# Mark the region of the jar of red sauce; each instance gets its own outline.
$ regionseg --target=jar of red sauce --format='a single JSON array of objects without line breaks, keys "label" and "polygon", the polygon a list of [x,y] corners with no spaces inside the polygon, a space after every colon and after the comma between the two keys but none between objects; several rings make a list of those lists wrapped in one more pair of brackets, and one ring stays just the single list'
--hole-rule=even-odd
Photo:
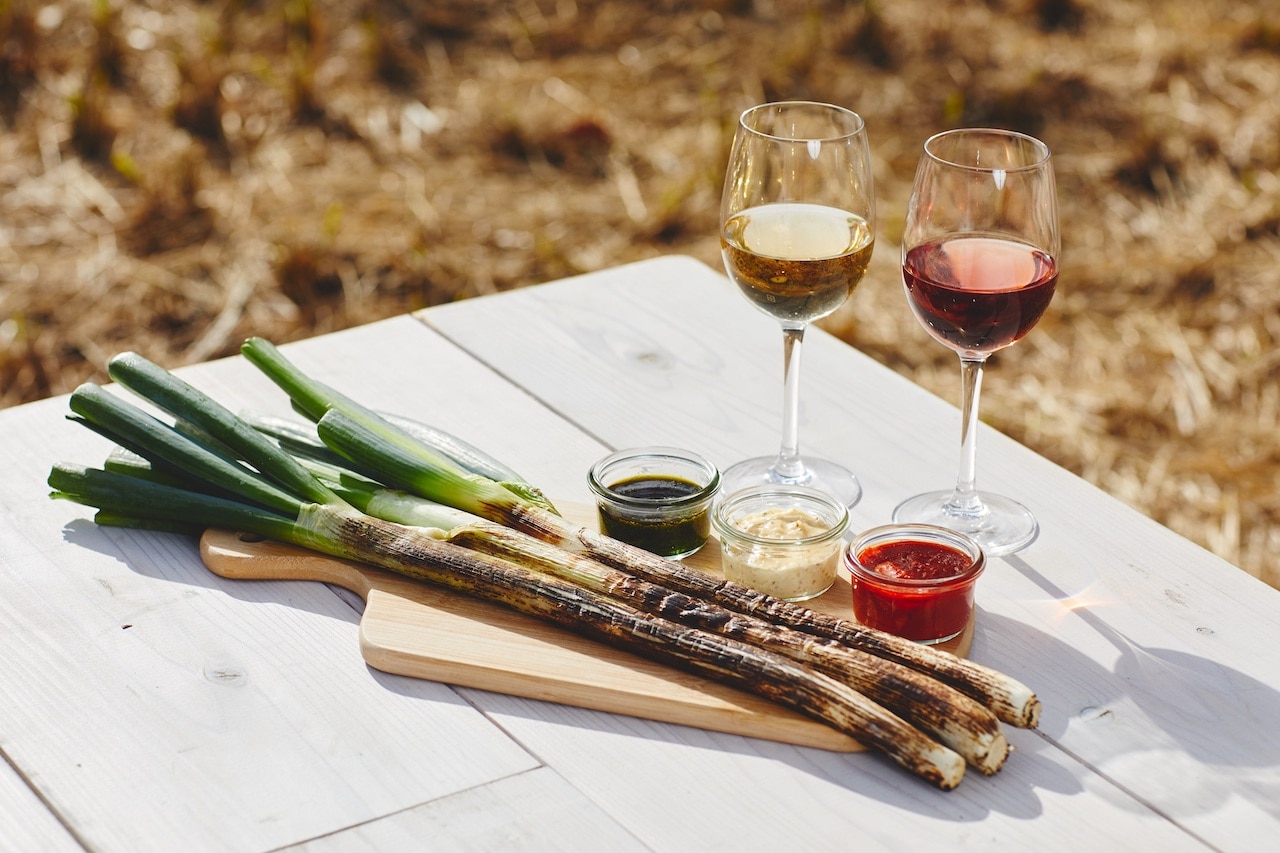
[{"label": "jar of red sauce", "polygon": [[979,545],[966,535],[939,526],[907,523],[882,526],[861,533],[851,542],[844,559],[851,576],[853,615],[861,624],[925,644],[936,644],[955,638],[966,628],[974,612],[974,584],[985,567],[985,557]]}]

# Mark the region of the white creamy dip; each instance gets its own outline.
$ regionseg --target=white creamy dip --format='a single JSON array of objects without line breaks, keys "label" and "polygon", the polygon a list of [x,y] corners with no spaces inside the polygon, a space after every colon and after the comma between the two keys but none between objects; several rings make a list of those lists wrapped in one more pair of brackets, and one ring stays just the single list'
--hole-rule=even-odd
[{"label": "white creamy dip", "polygon": [[733,520],[732,527],[751,538],[722,537],[722,569],[726,578],[770,595],[790,600],[804,600],[824,593],[835,581],[841,554],[842,540],[838,537],[814,543],[806,543],[801,540],[820,535],[832,528],[821,517],[804,509],[789,507],[768,507]]}]

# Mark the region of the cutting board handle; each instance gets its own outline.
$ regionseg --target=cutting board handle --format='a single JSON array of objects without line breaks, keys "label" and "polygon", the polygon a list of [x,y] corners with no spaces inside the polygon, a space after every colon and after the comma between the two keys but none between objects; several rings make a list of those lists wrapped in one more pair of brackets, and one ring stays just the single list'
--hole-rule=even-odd
[{"label": "cutting board handle", "polygon": [[223,577],[235,579],[280,580],[306,580],[334,584],[355,592],[367,601],[372,583],[369,575],[378,571],[356,562],[300,550],[296,547],[261,538],[253,534],[210,529],[202,534],[200,542],[201,557],[210,570]]}]

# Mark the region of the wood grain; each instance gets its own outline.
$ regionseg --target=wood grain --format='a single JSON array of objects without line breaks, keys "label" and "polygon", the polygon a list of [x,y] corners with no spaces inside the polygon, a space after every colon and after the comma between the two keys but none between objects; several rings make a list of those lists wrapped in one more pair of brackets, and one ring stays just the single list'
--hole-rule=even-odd
[{"label": "wood grain", "polygon": [[[414,581],[372,567],[233,532],[210,529],[201,539],[201,556],[210,570],[224,577],[246,579],[286,579],[320,581],[350,589],[367,601],[360,632],[362,656],[370,666],[390,673],[661,721],[843,752],[862,751],[862,744],[824,724],[749,693],[587,639],[500,606]],[[825,595],[808,604],[816,609],[849,617],[850,587],[844,575]],[[714,540],[688,561],[699,569],[719,573],[719,548]],[[593,510],[581,505],[557,502],[565,516],[594,525]],[[967,653],[973,632],[972,625],[948,647],[961,654]]]}]

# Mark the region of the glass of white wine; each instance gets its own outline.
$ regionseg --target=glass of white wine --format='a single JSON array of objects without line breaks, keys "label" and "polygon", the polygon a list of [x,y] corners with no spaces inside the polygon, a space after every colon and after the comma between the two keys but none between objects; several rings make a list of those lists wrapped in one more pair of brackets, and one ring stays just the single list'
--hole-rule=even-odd
[{"label": "glass of white wine", "polygon": [[856,476],[844,466],[830,460],[801,456],[799,439],[800,361],[804,333],[809,323],[831,314],[847,300],[866,272],[873,251],[875,208],[870,153],[864,121],[859,115],[838,105],[796,101],[763,104],[746,110],[739,119],[727,168],[720,213],[720,239],[726,272],[752,304],[781,323],[784,345],[783,428],[778,454],[747,459],[722,471],[722,494],[758,484],[804,485],[826,491],[851,508],[861,498],[862,488]]}]

